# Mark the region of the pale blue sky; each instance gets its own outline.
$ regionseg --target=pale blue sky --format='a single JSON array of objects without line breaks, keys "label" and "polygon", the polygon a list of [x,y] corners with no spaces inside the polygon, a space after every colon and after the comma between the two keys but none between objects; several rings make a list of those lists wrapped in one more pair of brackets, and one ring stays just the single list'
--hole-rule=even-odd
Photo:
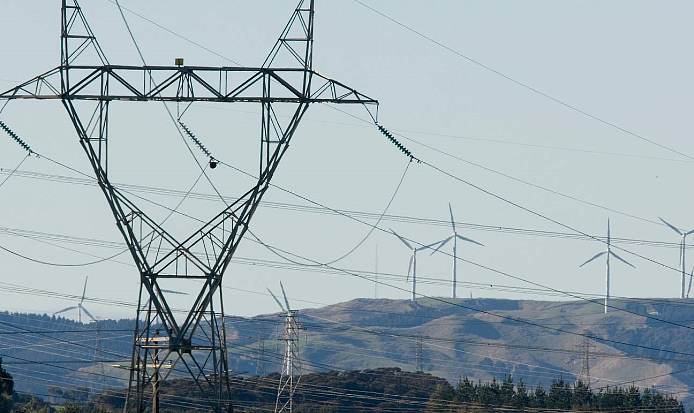
[{"label": "pale blue sky", "polygon": [[[660,215],[687,230],[694,228],[688,184],[692,163],[682,157],[635,138],[548,100],[417,36],[351,0],[316,1],[314,68],[380,100],[380,122],[389,129],[416,131],[404,135],[458,157],[566,194],[653,221]],[[615,1],[438,1],[426,3],[365,0],[367,4],[470,57],[561,100],[657,142],[694,156],[690,129],[693,61],[689,50],[691,2]],[[273,182],[330,207],[379,213],[384,209],[408,161],[375,130],[328,107],[310,108]],[[261,64],[294,7],[294,1],[163,2],[122,0],[121,4],[235,61],[253,66]],[[187,191],[199,174],[160,103],[113,104],[111,142],[113,181]],[[579,264],[603,248],[599,243],[469,230],[464,233],[486,246],[461,246],[464,258],[558,289],[603,294],[605,269],[598,263],[578,269]],[[116,241],[120,240],[104,198],[97,188],[15,177],[0,188],[0,226]],[[609,214],[614,236],[677,242],[677,236],[666,227],[612,213],[548,193],[461,162],[401,139],[417,156],[504,197],[591,234],[603,235]],[[421,165],[412,165],[388,213],[446,220],[448,202],[452,203],[457,221],[565,232],[562,228],[499,201]],[[3,55],[0,70],[0,90],[59,64],[59,1],[4,2],[0,39]],[[261,207],[252,222],[252,230],[267,243],[319,261],[330,261],[352,248],[369,228],[341,217]],[[89,296],[134,302],[138,286],[135,268],[114,262],[82,268],[58,268],[39,265],[0,252],[0,281],[78,295],[85,275],[90,275]],[[248,169],[256,160],[257,105],[193,105],[185,120],[216,157]],[[225,286],[261,292],[283,280],[291,297],[325,304],[373,295],[373,284],[352,277],[234,265],[226,275]],[[64,110],[58,101],[46,102],[11,102],[0,117],[37,151],[86,172],[89,168]],[[126,12],[126,16],[149,64],[172,64],[175,57],[184,57],[187,64],[226,65],[231,64]],[[679,274],[621,252],[638,268],[614,265],[612,295],[673,297],[679,294]],[[111,63],[139,63],[115,5],[106,0],[94,0],[81,4]],[[374,248],[378,243],[380,271],[405,274],[409,253],[397,240],[377,231],[361,248],[335,266],[369,271],[374,268]],[[0,245],[42,260],[69,263],[91,261],[90,257],[18,237],[0,234]],[[270,297],[231,290],[225,293],[227,313],[248,315],[277,310]],[[65,301],[10,293],[0,290],[1,309],[51,312],[69,305]],[[407,237],[426,244],[449,235],[445,227],[381,222]],[[420,255],[419,276],[448,280],[451,266],[449,257]],[[459,265],[460,281],[528,286],[466,264]],[[220,167],[209,174],[227,196],[249,183],[241,175]],[[0,167],[12,169],[25,155],[6,135],[0,135]],[[677,249],[625,246],[630,249],[676,268]],[[181,210],[204,217],[222,207],[218,202],[187,200]],[[64,175],[74,175],[40,158],[25,161],[22,170]],[[273,260],[280,259],[251,242],[244,242],[237,256]],[[93,304],[89,311],[103,317],[132,317],[133,310]],[[491,290],[472,290],[475,296],[525,298],[529,296]],[[420,293],[448,296],[449,286],[420,284]],[[619,156],[533,147],[529,144],[633,155]],[[267,201],[305,203],[273,189]],[[380,286],[380,297],[407,298],[408,293]],[[113,255],[113,249],[78,247],[81,251],[102,256]],[[189,224],[175,219],[173,232],[184,233]],[[174,206],[178,199],[152,195],[152,199]],[[201,182],[194,190],[211,194],[211,187]],[[357,107],[346,110],[362,119],[367,115]],[[459,295],[468,296],[468,288],[460,286]],[[152,209],[153,216],[163,217],[166,213]]]}]

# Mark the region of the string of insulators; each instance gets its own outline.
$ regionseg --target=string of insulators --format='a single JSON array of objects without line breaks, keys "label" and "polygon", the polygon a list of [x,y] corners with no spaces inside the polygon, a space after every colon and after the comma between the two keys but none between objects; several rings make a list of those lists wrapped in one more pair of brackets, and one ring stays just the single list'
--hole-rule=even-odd
[{"label": "string of insulators", "polygon": [[7,126],[4,122],[0,121],[0,128],[1,128],[11,137],[24,149],[30,154],[34,154],[34,152],[27,143],[26,143],[15,133]]},{"label": "string of insulators", "polygon": [[403,145],[385,128],[379,124],[376,124],[380,132],[390,140],[399,150],[412,159],[414,159],[414,157],[408,149]]},{"label": "string of insulators", "polygon": [[193,133],[183,122],[179,120],[178,122],[187,135],[189,136],[198,147],[210,160],[210,166],[215,169],[217,162],[216,160],[209,151],[202,143]]}]

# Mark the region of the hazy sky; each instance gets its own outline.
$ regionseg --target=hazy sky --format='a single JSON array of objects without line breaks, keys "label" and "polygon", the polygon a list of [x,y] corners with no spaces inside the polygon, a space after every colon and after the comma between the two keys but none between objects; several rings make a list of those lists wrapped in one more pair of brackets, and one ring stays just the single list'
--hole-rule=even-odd
[{"label": "hazy sky", "polygon": [[[381,124],[414,140],[400,139],[416,156],[489,191],[587,233],[603,236],[609,215],[614,237],[678,242],[678,235],[656,222],[659,215],[686,230],[694,229],[689,188],[692,160],[639,139],[554,102],[404,29],[352,0],[316,1],[314,68],[379,100]],[[476,61],[584,111],[677,151],[694,156],[691,126],[694,60],[688,51],[694,5],[687,1],[434,1],[426,4],[389,0],[363,0],[367,4]],[[408,162],[375,128],[323,105],[308,111],[273,182],[332,208],[382,213]],[[32,240],[7,234],[6,228],[121,242],[108,207],[98,187],[27,178],[19,175],[0,186],[0,245],[33,258],[56,263],[83,263],[115,254],[119,249]],[[146,1],[121,0],[122,5],[234,61],[253,67],[261,64],[294,8],[294,1],[220,2]],[[115,103],[111,107],[111,178],[114,182],[188,191],[200,173],[160,103]],[[603,295],[605,266],[599,261],[578,269],[581,263],[604,248],[599,242],[464,229],[460,232],[486,245],[460,245],[463,258],[552,288]],[[420,164],[412,164],[388,214],[446,220],[450,201],[459,222],[563,232],[569,231]],[[227,313],[249,315],[278,310],[264,287],[277,288],[281,279],[297,308],[374,296],[374,284],[351,276],[244,265],[236,261],[225,275],[225,295]],[[59,65],[59,2],[40,0],[28,2],[2,2],[0,90]],[[369,231],[369,227],[339,216],[261,206],[250,227],[265,243],[320,262],[335,260],[354,247]],[[0,282],[78,295],[89,275],[88,297],[135,302],[139,278],[127,253],[110,262],[75,268],[40,265],[0,251]],[[193,104],[184,120],[218,158],[250,171],[257,159],[259,106],[247,104]],[[60,101],[14,101],[0,114],[0,118],[39,152],[88,173],[88,164]],[[174,57],[184,57],[187,65],[232,65],[225,60],[125,12],[148,64],[173,64]],[[614,263],[611,293],[616,296],[679,297],[679,273],[620,251],[637,269]],[[140,64],[115,5],[107,0],[82,1],[83,9],[111,63]],[[372,272],[378,244],[379,271],[405,276],[410,252],[393,237],[377,230],[359,249],[333,266]],[[447,297],[451,257],[420,253],[418,275],[442,282],[418,284],[420,293]],[[0,309],[50,313],[71,304],[63,299],[15,294],[0,283]],[[449,236],[447,227],[384,221],[378,224],[424,244]],[[461,262],[459,281],[525,287],[531,285]],[[223,194],[233,196],[252,182],[230,169],[217,168],[209,174]],[[26,154],[4,133],[0,137],[0,183]],[[678,249],[626,244],[624,248],[677,268]],[[221,202],[187,199],[180,211],[204,218],[223,208]],[[77,175],[43,159],[29,158],[20,170],[73,177]],[[133,317],[134,309],[91,303],[86,308],[100,317]],[[262,247],[245,240],[236,257],[283,261]],[[475,297],[558,298],[474,287]],[[507,175],[642,219],[611,212],[524,184]],[[306,205],[303,201],[272,188],[265,200]],[[178,217],[169,222],[172,233],[184,235],[192,223]],[[380,285],[379,297],[408,298],[407,292]],[[171,196],[139,194],[173,208],[180,199]],[[168,213],[139,201],[158,220]],[[339,107],[357,117],[367,118],[364,109]],[[194,192],[214,193],[202,179]],[[386,281],[407,289],[404,278]],[[460,285],[459,296],[468,296],[470,287]],[[422,143],[461,159],[456,159],[424,147]],[[173,305],[184,305],[184,298],[173,297]]]}]

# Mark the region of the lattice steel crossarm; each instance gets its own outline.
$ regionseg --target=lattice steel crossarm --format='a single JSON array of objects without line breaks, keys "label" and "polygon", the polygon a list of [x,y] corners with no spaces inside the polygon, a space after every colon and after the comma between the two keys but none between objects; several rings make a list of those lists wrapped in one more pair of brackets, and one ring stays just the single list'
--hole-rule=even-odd
[{"label": "lattice steel crossarm", "polygon": [[[92,66],[70,65],[70,80],[65,91],[61,93],[60,78],[61,66],[54,69],[0,94],[0,99],[59,99],[105,101],[162,101],[185,102],[312,103],[343,103],[376,105],[377,101],[342,83],[311,70],[310,75],[318,84],[313,93],[304,93],[298,81],[287,79],[293,75],[306,73],[305,69],[291,68],[254,68],[232,67],[176,66],[122,66],[114,65]],[[263,96],[262,84],[272,85],[274,96]],[[155,82],[150,79],[164,79]]]}]

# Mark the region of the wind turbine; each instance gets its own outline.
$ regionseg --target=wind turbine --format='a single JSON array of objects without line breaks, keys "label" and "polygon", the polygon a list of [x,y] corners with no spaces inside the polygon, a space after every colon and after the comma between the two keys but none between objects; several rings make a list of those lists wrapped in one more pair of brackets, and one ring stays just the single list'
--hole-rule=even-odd
[{"label": "wind turbine", "polygon": [[612,256],[626,264],[634,268],[636,268],[632,264],[623,259],[611,250],[610,228],[609,219],[608,217],[607,226],[607,233],[606,250],[595,255],[591,258],[583,263],[578,267],[581,267],[590,262],[598,258],[603,255],[606,255],[606,291],[604,303],[604,313],[608,313],[610,286],[610,256]]},{"label": "wind turbine", "polygon": [[283,295],[283,297],[286,307],[282,305],[282,304],[274,294],[269,288],[266,288],[267,290],[271,295],[282,311],[287,313],[287,315],[291,314],[292,311],[285,293],[282,282],[280,280],[280,285]]},{"label": "wind turbine", "polygon": [[441,248],[452,239],[454,241],[453,246],[453,255],[452,278],[452,298],[457,298],[457,243],[458,239],[479,245],[484,247],[484,245],[478,242],[463,236],[459,235],[456,230],[452,209],[452,208],[449,202],[449,209],[451,221],[452,231],[453,231],[452,235],[441,241],[439,245],[432,251],[432,255]]},{"label": "wind turbine", "polygon": [[[680,256],[681,278],[681,299],[685,299],[685,280],[686,274],[685,263],[686,237],[694,232],[694,230],[687,232],[683,232],[674,226],[659,217],[661,221],[681,236],[680,249]],[[686,295],[688,298],[691,288],[691,276],[689,286]]]},{"label": "wind turbine", "polygon": [[[280,285],[284,299],[285,307],[281,303],[271,290],[267,289],[282,311],[286,312],[285,321],[285,351],[275,407],[275,413],[280,413],[287,412],[292,413],[293,409],[293,397],[298,386],[301,376],[301,368],[300,357],[298,346],[299,341],[298,334],[302,327],[298,320],[297,310],[291,310],[283,285],[280,280]],[[295,381],[294,377],[295,374],[299,376]]]},{"label": "wind turbine", "polygon": [[93,321],[97,321],[96,318],[91,315],[87,309],[82,306],[83,302],[85,299],[86,289],[88,278],[89,276],[85,277],[85,281],[83,289],[83,293],[77,305],[68,307],[53,313],[54,315],[69,311],[74,309],[78,309],[78,322],[82,323],[82,311]]},{"label": "wind turbine", "polygon": [[417,256],[417,252],[431,247],[441,242],[440,241],[427,245],[420,247],[414,247],[406,240],[391,229],[390,231],[413,252],[410,258],[406,281],[409,281],[410,273],[412,274],[412,297],[411,299],[414,303],[416,300],[416,276]]}]

